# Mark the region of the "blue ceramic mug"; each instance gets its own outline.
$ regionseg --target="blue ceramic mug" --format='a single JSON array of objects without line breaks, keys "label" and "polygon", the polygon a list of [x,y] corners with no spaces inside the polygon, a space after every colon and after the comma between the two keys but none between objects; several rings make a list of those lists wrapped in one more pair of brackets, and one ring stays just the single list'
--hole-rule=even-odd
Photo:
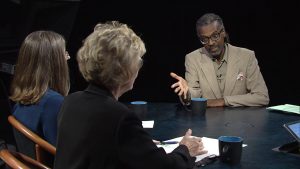
[{"label": "blue ceramic mug", "polygon": [[242,151],[243,138],[236,136],[221,136],[218,138],[219,142],[219,148],[220,160],[225,163],[231,164],[232,165],[239,164],[241,159]]}]

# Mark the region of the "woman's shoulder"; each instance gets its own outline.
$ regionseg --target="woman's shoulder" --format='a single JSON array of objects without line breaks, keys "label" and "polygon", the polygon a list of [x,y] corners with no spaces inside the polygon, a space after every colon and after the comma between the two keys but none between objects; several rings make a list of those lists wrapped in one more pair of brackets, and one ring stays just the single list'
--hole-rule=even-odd
[{"label": "woman's shoulder", "polygon": [[41,99],[41,101],[39,101],[43,104],[44,103],[50,104],[48,103],[53,104],[59,104],[59,105],[63,102],[64,98],[61,94],[51,89],[48,89],[44,95]]},{"label": "woman's shoulder", "polygon": [[47,89],[47,90],[45,94],[46,97],[63,97],[61,94],[56,91],[51,89]]}]

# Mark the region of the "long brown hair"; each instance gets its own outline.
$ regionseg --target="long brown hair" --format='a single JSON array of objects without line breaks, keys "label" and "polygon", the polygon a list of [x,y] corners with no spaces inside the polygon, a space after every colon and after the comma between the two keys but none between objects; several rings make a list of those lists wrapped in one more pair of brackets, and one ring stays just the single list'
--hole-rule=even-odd
[{"label": "long brown hair", "polygon": [[68,67],[67,62],[65,56],[66,52],[65,47],[65,41],[63,37],[59,34],[51,31],[35,31],[28,35],[23,42],[20,49],[15,72],[11,86],[11,94],[10,99],[16,102],[20,102],[22,104],[32,104],[37,103],[47,90],[48,88],[52,89],[56,91],[64,96],[66,96],[69,90],[70,85]]}]

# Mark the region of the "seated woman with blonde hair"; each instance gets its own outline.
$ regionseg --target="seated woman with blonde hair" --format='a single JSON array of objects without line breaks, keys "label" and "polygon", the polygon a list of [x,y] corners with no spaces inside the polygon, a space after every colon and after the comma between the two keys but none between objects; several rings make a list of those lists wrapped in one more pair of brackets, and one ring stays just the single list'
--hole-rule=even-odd
[{"label": "seated woman with blonde hair", "polygon": [[191,130],[188,130],[177,148],[169,154],[154,144],[150,135],[142,128],[142,123],[135,113],[129,110],[127,106],[118,101],[118,98],[128,91],[132,89],[135,80],[142,65],[142,57],[146,51],[143,41],[125,24],[114,21],[103,24],[96,25],[93,32],[86,38],[83,45],[79,50],[77,56],[80,72],[89,84],[86,90],[74,93],[66,97],[59,115],[57,150],[54,168],[59,169],[65,169],[69,168],[76,169],[96,169],[100,168],[119,169],[182,169],[193,168],[196,155],[205,153],[201,139],[197,137],[191,137]]}]

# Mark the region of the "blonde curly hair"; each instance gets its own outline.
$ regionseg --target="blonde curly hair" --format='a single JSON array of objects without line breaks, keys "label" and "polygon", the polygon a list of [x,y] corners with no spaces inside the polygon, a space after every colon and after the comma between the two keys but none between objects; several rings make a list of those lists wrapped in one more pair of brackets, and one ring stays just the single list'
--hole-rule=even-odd
[{"label": "blonde curly hair", "polygon": [[127,82],[133,75],[142,65],[142,57],[146,51],[144,43],[139,36],[136,35],[133,30],[129,28],[126,24],[119,23],[118,21],[111,21],[104,24],[100,23],[96,25],[93,32],[84,40],[83,45],[79,50],[77,54],[77,59],[79,66],[80,71],[87,82],[104,85],[106,87],[111,90],[116,88],[121,85]]}]

